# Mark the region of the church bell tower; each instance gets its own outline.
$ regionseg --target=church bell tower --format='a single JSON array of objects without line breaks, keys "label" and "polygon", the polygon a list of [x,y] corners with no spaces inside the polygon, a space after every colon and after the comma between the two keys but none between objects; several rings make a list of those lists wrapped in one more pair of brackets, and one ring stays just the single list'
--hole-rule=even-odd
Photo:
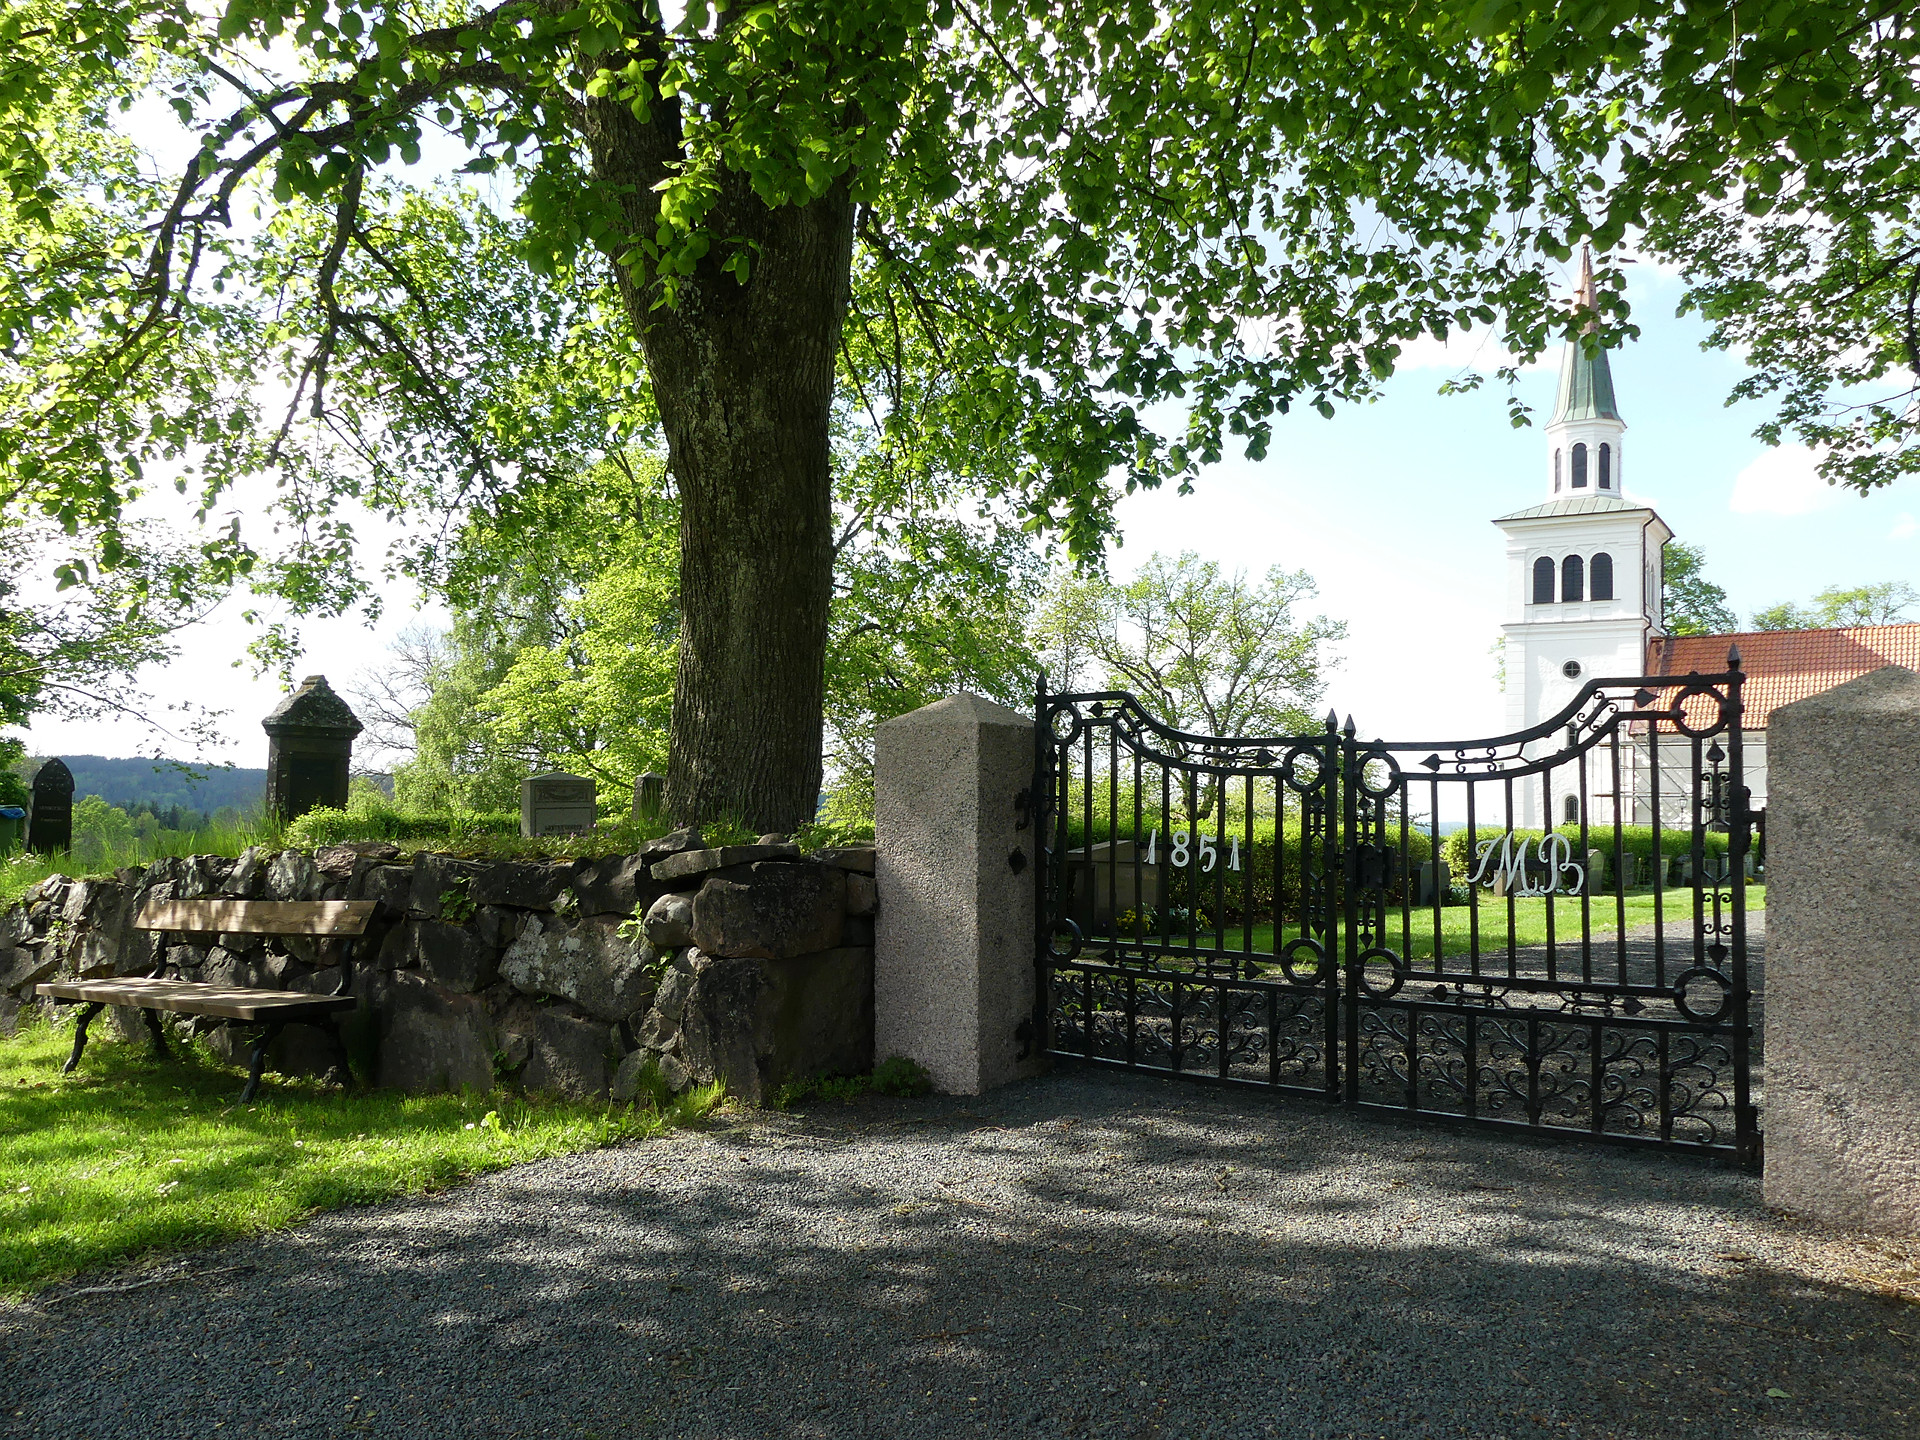
[{"label": "church bell tower", "polygon": [[[1505,680],[1510,730],[1520,731],[1550,719],[1570,703],[1588,679],[1644,675],[1649,641],[1664,636],[1660,610],[1661,554],[1672,533],[1653,508],[1624,494],[1622,442],[1626,428],[1616,401],[1608,353],[1592,343],[1592,321],[1565,347],[1553,415],[1547,425],[1547,500],[1494,521],[1506,536],[1509,582],[1505,639]],[[1578,821],[1576,796],[1562,798],[1570,813],[1544,817],[1533,786],[1521,786],[1519,825],[1534,827]],[[1593,310],[1593,286],[1590,256],[1584,253],[1576,304]],[[1548,739],[1538,747],[1550,751],[1559,742]]]}]

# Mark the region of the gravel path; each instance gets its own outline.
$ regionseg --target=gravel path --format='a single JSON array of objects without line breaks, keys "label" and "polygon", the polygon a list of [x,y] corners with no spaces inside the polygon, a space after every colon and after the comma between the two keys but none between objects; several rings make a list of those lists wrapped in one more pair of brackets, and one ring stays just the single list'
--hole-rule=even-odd
[{"label": "gravel path", "polygon": [[1770,1218],[1753,1177],[1678,1159],[1404,1125],[1141,1077],[1070,1070],[976,1100],[871,1101],[794,1116],[758,1116],[625,1149],[530,1165],[440,1197],[319,1217],[297,1230],[197,1254],[192,1275],[120,1294],[75,1293],[140,1275],[96,1276],[0,1312],[0,1434],[39,1437],[379,1436],[410,1437],[872,1437],[1601,1437],[1809,1440],[1920,1435],[1920,1307],[1881,1297],[1851,1272],[1893,1272],[1920,1253]]}]

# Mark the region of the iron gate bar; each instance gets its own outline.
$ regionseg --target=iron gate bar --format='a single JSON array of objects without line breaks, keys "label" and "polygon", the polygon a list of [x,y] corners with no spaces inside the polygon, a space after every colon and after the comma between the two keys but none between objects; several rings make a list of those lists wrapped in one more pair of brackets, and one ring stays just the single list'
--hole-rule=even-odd
[{"label": "iron gate bar", "polygon": [[[1744,787],[1738,652],[1722,674],[1589,680],[1551,720],[1512,734],[1464,744],[1361,742],[1351,721],[1300,737],[1207,737],[1167,727],[1122,691],[1035,695],[1036,999],[1044,1044],[1090,1061],[1291,1093],[1318,1093],[1349,1106],[1757,1159],[1761,1137],[1752,1100],[1745,890],[1752,820]],[[1450,785],[1464,793],[1468,900],[1464,936],[1448,934],[1440,811]],[[1687,966],[1670,965],[1669,854],[1687,867]],[[1629,924],[1628,893],[1642,877],[1627,833],[1645,804],[1650,928]],[[1610,872],[1613,965],[1600,975],[1593,888],[1598,869]],[[1481,882],[1505,904],[1504,964],[1487,965]],[[1415,962],[1415,908],[1431,928],[1430,956]],[[1595,851],[1595,803],[1604,801],[1611,849]],[[1425,797],[1424,863],[1415,848],[1415,793]],[[1537,899],[1540,943],[1520,938]],[[1487,815],[1481,790],[1491,784],[1499,813]],[[1145,805],[1157,769],[1158,816]]]}]

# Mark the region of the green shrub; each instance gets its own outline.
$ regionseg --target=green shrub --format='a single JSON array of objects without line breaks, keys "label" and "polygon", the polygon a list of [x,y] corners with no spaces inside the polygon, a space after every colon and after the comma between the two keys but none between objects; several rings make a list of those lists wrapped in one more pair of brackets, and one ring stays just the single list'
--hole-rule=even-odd
[{"label": "green shrub", "polygon": [[[1221,858],[1211,873],[1200,873],[1196,862],[1167,872],[1164,910],[1178,914],[1175,929],[1185,928],[1187,911],[1199,912],[1201,929],[1245,923],[1249,902],[1255,923],[1271,919],[1275,908],[1276,853],[1283,919],[1298,919],[1303,886],[1304,823],[1297,813],[1289,815],[1277,839],[1273,817],[1256,815],[1250,828],[1238,814],[1228,813],[1223,824],[1219,815],[1199,825],[1197,832],[1212,839]],[[1399,903],[1407,883],[1432,856],[1431,836],[1410,823],[1403,840],[1399,819],[1388,818],[1385,837],[1397,876],[1387,892],[1391,903]],[[1131,800],[1123,804],[1118,838],[1146,843],[1149,832],[1157,832],[1157,859],[1168,865],[1169,832],[1160,827],[1156,796],[1155,811],[1144,812],[1137,837],[1132,828]],[[1095,844],[1104,843],[1112,832],[1097,804],[1093,828],[1087,830],[1083,809],[1068,815],[1065,849],[1068,853],[1083,848],[1090,832]],[[1338,872],[1342,828],[1334,826],[1334,899],[1338,900],[1345,885]],[[1240,838],[1240,871],[1229,871],[1232,838]],[[1308,873],[1324,867],[1325,856],[1316,855]],[[1049,844],[1059,845],[1057,827],[1048,837]],[[1188,828],[1176,819],[1171,829]]]},{"label": "green shrub", "polygon": [[932,1078],[925,1069],[906,1057],[892,1056],[880,1063],[871,1074],[856,1076],[816,1076],[787,1082],[778,1088],[773,1097],[773,1108],[784,1111],[811,1100],[849,1102],[866,1093],[873,1092],[905,1098],[913,1098],[930,1094],[933,1089]]},{"label": "green shrub", "polygon": [[872,1088],[880,1093],[907,1098],[919,1097],[932,1093],[933,1087],[932,1077],[921,1065],[905,1057],[893,1055],[877,1065],[872,1075]]}]

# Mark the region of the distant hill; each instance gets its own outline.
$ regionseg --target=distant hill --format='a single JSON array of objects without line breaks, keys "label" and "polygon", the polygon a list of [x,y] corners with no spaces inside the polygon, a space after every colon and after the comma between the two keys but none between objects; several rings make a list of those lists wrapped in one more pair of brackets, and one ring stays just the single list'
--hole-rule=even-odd
[{"label": "distant hill", "polygon": [[[257,810],[264,798],[266,771],[260,768],[191,767],[191,773],[169,762],[142,758],[116,758],[86,755],[64,755],[60,757],[73,773],[76,797],[95,794],[118,806],[152,802],[164,809],[175,805],[209,814],[229,805],[243,811]],[[30,761],[29,774],[39,764]]]}]

